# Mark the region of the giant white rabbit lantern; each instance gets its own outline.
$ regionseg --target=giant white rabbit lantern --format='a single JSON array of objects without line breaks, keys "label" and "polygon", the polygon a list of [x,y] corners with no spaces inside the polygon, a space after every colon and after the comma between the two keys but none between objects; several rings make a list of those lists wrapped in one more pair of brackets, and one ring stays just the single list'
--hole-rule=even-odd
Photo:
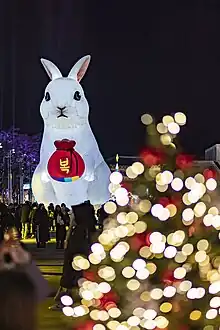
[{"label": "giant white rabbit lantern", "polygon": [[32,187],[34,195],[37,201],[47,204],[51,203],[58,204],[63,202],[68,206],[80,204],[89,199],[93,205],[102,204],[109,199],[109,192],[108,190],[110,171],[101,154],[97,143],[90,126],[88,117],[89,115],[89,106],[80,82],[87,70],[90,60],[90,56],[85,56],[78,61],[72,68],[67,77],[63,77],[59,69],[50,61],[43,59],[41,61],[51,81],[46,87],[44,96],[40,108],[40,112],[44,122],[44,130],[40,153],[40,162],[37,167],[33,176],[32,183]]}]

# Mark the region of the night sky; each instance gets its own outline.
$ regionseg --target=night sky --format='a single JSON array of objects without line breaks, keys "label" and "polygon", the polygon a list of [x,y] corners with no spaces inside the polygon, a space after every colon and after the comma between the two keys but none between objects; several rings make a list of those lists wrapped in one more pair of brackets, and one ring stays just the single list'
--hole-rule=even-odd
[{"label": "night sky", "polygon": [[160,119],[162,115],[182,111],[188,115],[188,125],[182,129],[181,142],[187,151],[202,155],[205,148],[220,141],[220,0],[197,1],[141,0],[132,1],[118,0],[0,0],[0,126],[4,129],[9,128],[14,123],[22,132],[35,133],[42,131],[43,125],[39,112],[39,106],[46,86],[49,80],[40,63],[40,56],[49,59],[56,63],[64,75],[68,73],[75,61],[80,57],[87,54],[92,54],[91,65],[82,83],[90,105],[90,121],[104,156],[109,157],[117,153],[124,155],[136,155],[145,142],[144,131],[140,122],[140,115],[147,112]]}]

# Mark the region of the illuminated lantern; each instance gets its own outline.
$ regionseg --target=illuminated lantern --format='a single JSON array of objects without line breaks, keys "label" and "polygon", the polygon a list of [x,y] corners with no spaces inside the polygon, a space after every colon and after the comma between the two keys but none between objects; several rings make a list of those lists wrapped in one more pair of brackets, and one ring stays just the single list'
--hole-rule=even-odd
[{"label": "illuminated lantern", "polygon": [[53,179],[57,181],[64,182],[70,182],[75,181],[80,178],[83,174],[85,170],[85,166],[84,162],[82,158],[74,149],[75,145],[76,145],[75,141],[65,139],[60,141],[55,141],[54,144],[57,150],[53,153],[48,162],[48,172]]},{"label": "illuminated lantern", "polygon": [[[110,197],[109,186],[110,169],[104,160],[89,122],[89,105],[82,87],[80,83],[88,68],[91,56],[87,55],[78,60],[71,69],[67,77],[64,77],[56,65],[50,61],[41,58],[41,61],[51,81],[46,87],[40,107],[40,113],[44,122],[44,130],[40,152],[40,161],[34,172],[32,180],[32,188],[35,199],[38,203],[44,203],[44,205],[65,203],[69,208],[73,205],[78,205],[90,200],[92,205],[102,205],[108,201]],[[54,146],[56,140],[57,151]],[[64,139],[70,140],[64,143]],[[77,143],[75,148],[74,141]]]}]

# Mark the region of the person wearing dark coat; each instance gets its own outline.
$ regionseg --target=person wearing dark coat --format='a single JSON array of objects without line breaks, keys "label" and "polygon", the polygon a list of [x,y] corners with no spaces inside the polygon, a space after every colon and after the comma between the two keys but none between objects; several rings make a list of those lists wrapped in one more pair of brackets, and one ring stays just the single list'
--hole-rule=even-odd
[{"label": "person wearing dark coat", "polygon": [[15,215],[14,213],[15,221],[15,227],[17,230],[19,234],[20,239],[22,236],[22,230],[21,215],[21,205],[19,205],[15,204]]},{"label": "person wearing dark coat", "polygon": [[34,237],[36,237],[36,224],[35,217],[38,206],[37,203],[33,203],[32,208],[29,215],[29,218],[32,230],[31,230],[33,238]]},{"label": "person wearing dark coat", "polygon": [[94,207],[87,201],[83,203],[72,207],[72,211],[74,216],[70,224],[66,239],[67,245],[64,254],[64,258],[63,273],[60,282],[60,287],[58,290],[54,299],[56,304],[50,307],[51,310],[59,310],[63,307],[60,300],[61,296],[64,294],[72,295],[72,289],[77,287],[79,278],[81,278],[83,274],[81,271],[77,271],[73,269],[72,264],[73,258],[77,255],[81,255],[88,256],[91,242],[91,234],[95,229],[95,225],[96,221]]},{"label": "person wearing dark coat", "polygon": [[21,210],[21,214],[22,230],[22,237],[24,238],[28,238],[26,237],[30,236],[30,222],[29,217],[31,209],[30,204],[27,200],[23,205]]},{"label": "person wearing dark coat", "polygon": [[47,211],[45,208],[44,204],[39,204],[39,206],[37,210],[36,211],[35,216],[36,234],[37,247],[40,248],[45,248],[46,246],[46,244],[49,240],[49,220]]},{"label": "person wearing dark coat", "polygon": [[6,229],[7,219],[8,210],[6,205],[4,203],[0,202],[0,243],[4,238],[4,233]]},{"label": "person wearing dark coat", "polygon": [[55,213],[54,204],[52,203],[50,203],[48,207],[48,213],[50,225],[50,230],[54,231],[55,228],[54,223],[55,218],[54,211]]},{"label": "person wearing dark coat", "polygon": [[64,243],[66,236],[66,218],[61,210],[61,208],[58,204],[55,209],[54,215],[56,228],[56,248],[59,249],[63,249],[64,247]]}]

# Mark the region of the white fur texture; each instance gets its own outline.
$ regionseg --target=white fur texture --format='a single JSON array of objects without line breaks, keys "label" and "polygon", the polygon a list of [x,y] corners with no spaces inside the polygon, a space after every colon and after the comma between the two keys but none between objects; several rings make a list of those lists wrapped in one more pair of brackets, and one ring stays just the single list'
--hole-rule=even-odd
[{"label": "white fur texture", "polygon": [[[45,96],[42,101],[40,108],[40,112],[44,122],[44,130],[40,153],[40,162],[36,169],[32,179],[32,187],[34,195],[37,201],[47,205],[51,202],[55,204],[65,203],[67,206],[76,205],[88,200],[94,205],[105,203],[109,198],[109,192],[108,190],[110,171],[101,154],[97,143],[90,126],[88,117],[89,115],[89,106],[84,94],[84,92],[79,82],[83,77],[89,65],[90,56],[85,56],[78,61],[73,67],[67,77],[62,77],[60,71],[52,62],[42,59],[41,61],[45,69],[51,80],[45,90]],[[85,163],[86,168],[82,177],[74,182],[59,182],[52,179],[48,173],[47,168],[48,161],[55,150],[54,141],[65,139],[77,141],[75,149],[82,157]],[[80,93],[81,99],[76,101],[73,96],[77,90]],[[58,118],[61,112],[66,116]],[[50,99],[48,100],[48,94]]]}]

